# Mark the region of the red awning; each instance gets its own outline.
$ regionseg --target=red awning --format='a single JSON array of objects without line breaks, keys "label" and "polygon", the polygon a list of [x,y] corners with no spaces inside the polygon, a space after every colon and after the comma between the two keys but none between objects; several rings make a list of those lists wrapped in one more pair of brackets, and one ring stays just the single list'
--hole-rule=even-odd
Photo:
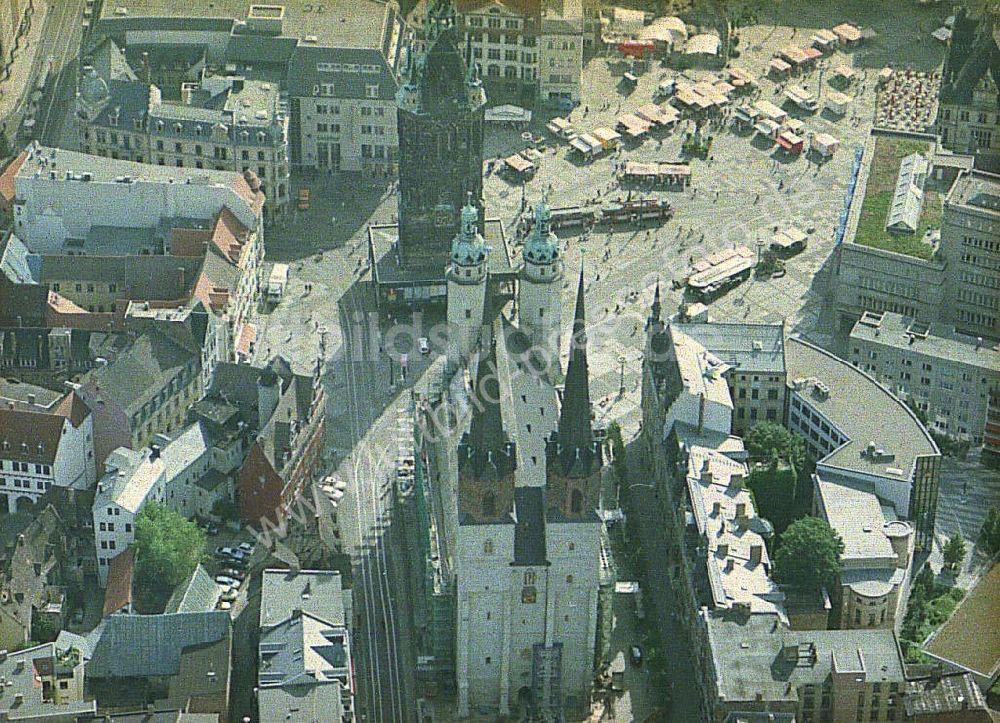
[{"label": "red awning", "polygon": [[654,43],[640,42],[622,42],[617,45],[618,51],[624,55],[630,56],[642,59],[648,51],[650,54],[655,48]]},{"label": "red awning", "polygon": [[787,150],[791,150],[794,145],[791,141],[783,136],[779,135],[776,140],[779,145]]}]

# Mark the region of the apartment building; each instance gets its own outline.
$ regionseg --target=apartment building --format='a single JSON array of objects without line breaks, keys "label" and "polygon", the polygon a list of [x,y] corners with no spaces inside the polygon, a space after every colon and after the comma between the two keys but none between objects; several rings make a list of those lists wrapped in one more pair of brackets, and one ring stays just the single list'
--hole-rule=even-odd
[{"label": "apartment building", "polygon": [[228,171],[160,166],[41,146],[35,141],[4,171],[2,187],[14,189],[11,197],[4,199],[13,208],[15,234],[34,253],[115,255],[110,248],[126,249],[129,254],[158,254],[170,247],[171,219],[183,227],[197,227],[196,220],[209,225],[227,208],[245,229],[256,236],[255,243],[263,244],[262,211],[264,196],[259,189],[254,190],[243,175]]},{"label": "apartment building", "polygon": [[108,365],[99,365],[81,379],[78,392],[94,412],[95,454],[100,465],[118,446],[138,450],[149,445],[156,434],[173,432],[184,424],[188,407],[201,396],[202,382],[200,363],[201,349],[195,345],[182,343],[159,330],[154,329],[140,335]]},{"label": "apartment building", "polygon": [[[394,172],[396,148],[394,110],[398,63],[403,50],[403,24],[397,4],[391,0],[330,0],[320,3],[292,0],[277,4],[252,4],[242,0],[201,0],[180,4],[165,4],[157,0],[130,0],[127,13],[116,13],[114,4],[104,4],[95,28],[113,39],[129,57],[145,58],[153,75],[164,66],[182,62],[181,75],[197,76],[201,65],[217,73],[266,84],[279,93],[279,113],[287,109],[287,157],[292,167],[314,170],[340,169],[380,176]],[[250,147],[250,167],[256,171],[255,150]],[[236,160],[233,167],[242,168],[242,160]]]},{"label": "apartment building", "polygon": [[93,414],[75,391],[62,396],[32,385],[4,383],[0,389],[0,501],[0,515],[31,508],[52,486],[82,491],[91,489],[96,479]]},{"label": "apartment building", "polygon": [[[477,64],[490,103],[512,103],[531,108],[537,101],[558,103],[579,102],[586,26],[593,29],[593,17],[586,15],[579,2],[544,3],[540,0],[461,0],[455,3],[458,14],[458,27],[464,54],[471,48],[471,60]],[[434,0],[421,0],[410,13],[408,25],[416,31],[415,48],[422,47],[428,6]],[[588,3],[588,10],[593,13],[592,3]]]},{"label": "apartment building", "polygon": [[708,351],[726,363],[729,368],[723,375],[728,384],[733,405],[732,434],[740,435],[759,422],[780,422],[783,417],[787,390],[784,351],[784,325],[778,324],[706,323],[675,323],[671,325],[702,345]]},{"label": "apartment building", "polygon": [[1000,345],[957,333],[944,323],[926,324],[898,314],[865,312],[851,331],[848,358],[852,364],[875,378],[902,400],[906,400],[927,415],[927,426],[934,432],[978,445],[983,443],[986,432],[990,392],[1000,387]]},{"label": "apartment building", "polygon": [[99,480],[92,508],[96,555],[98,563],[98,577],[102,587],[107,586],[110,561],[129,548],[135,537],[135,521],[144,505],[150,502],[163,502],[165,494],[165,466],[157,449],[144,448],[137,451],[125,448],[118,448],[105,461],[106,474]]},{"label": "apartment building", "polygon": [[956,11],[948,53],[943,70],[936,129],[944,146],[958,152],[976,154],[978,167],[1000,171],[1000,112],[997,107],[1000,100],[1000,56],[996,28],[1000,27],[994,14],[987,13],[978,17],[971,17],[966,7],[958,7]]},{"label": "apartment building", "polygon": [[706,646],[694,646],[697,674],[702,679],[706,693],[706,715],[701,719],[721,723],[728,721],[752,720],[801,721],[805,723],[820,723],[824,721],[884,721],[904,720],[906,680],[903,657],[893,631],[885,629],[851,630],[790,630],[776,614],[720,616],[703,610],[698,616],[697,636]]},{"label": "apartment building", "polygon": [[581,77],[583,65],[583,26],[581,18],[546,17],[542,17],[540,36],[538,44],[539,53],[538,68],[538,98],[543,102],[553,104],[578,104],[580,100]]},{"label": "apartment building", "polygon": [[872,492],[883,504],[891,506],[898,518],[909,521],[915,529],[917,550],[929,549],[933,541],[940,469],[940,452],[924,426],[908,406],[871,376],[847,362],[799,337],[791,336],[785,345],[789,392],[786,426],[804,438],[808,452],[817,460],[816,473],[825,480],[841,480]]},{"label": "apartment building", "polygon": [[834,618],[831,625],[840,629],[893,628],[902,622],[902,615],[908,589],[913,557],[913,530],[909,523],[895,518],[894,512],[889,506],[883,506],[874,494],[843,484],[828,482],[814,475],[814,495],[813,514],[824,520],[837,532],[844,543],[837,589],[832,590]]},{"label": "apartment building", "polygon": [[[135,73],[118,71],[118,77],[105,78],[91,65],[82,70],[75,114],[80,151],[100,156],[179,168],[226,170],[247,174],[256,190],[261,189],[266,198],[264,209],[267,216],[283,214],[288,209],[289,189],[288,118],[281,102],[277,83],[249,79],[236,75],[213,75],[203,71],[197,81],[186,82],[181,85],[179,102],[165,102],[161,88],[136,78]],[[127,67],[127,60],[110,38],[103,42],[120,55],[119,63],[108,64],[110,68]]]},{"label": "apartment building", "polygon": [[343,590],[340,573],[334,571],[267,569],[262,573],[259,627],[259,653],[257,696],[261,720],[272,721],[297,719],[303,707],[323,711],[323,719],[332,723],[351,723],[355,720],[354,701],[354,673],[349,626],[352,616],[350,590]]},{"label": "apartment building", "polygon": [[0,717],[10,721],[27,720],[52,723],[81,719],[93,719],[97,714],[97,702],[85,695],[84,680],[87,662],[83,652],[78,648],[51,642],[24,648],[13,652],[0,651],[0,679],[5,681],[4,694],[0,699]]},{"label": "apartment building", "polygon": [[941,312],[941,319],[954,325],[960,332],[993,340],[1000,340],[1000,175],[971,170],[959,173],[944,201],[939,255],[945,266],[944,279],[947,292]]}]

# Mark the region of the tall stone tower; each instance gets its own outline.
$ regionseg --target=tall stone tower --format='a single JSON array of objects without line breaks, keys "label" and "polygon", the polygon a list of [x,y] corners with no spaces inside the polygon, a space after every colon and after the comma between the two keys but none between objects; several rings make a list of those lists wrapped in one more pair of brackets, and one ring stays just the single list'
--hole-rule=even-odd
[{"label": "tall stone tower", "polygon": [[557,430],[546,441],[546,501],[553,520],[588,521],[593,519],[599,503],[602,454],[600,443],[595,440],[591,420],[591,403],[589,389],[583,270],[581,266],[574,316],[570,354]]},{"label": "tall stone tower", "polygon": [[526,241],[522,254],[523,261],[518,288],[518,316],[520,329],[527,334],[534,352],[536,363],[552,379],[557,378],[560,369],[559,363],[561,319],[561,283],[563,276],[563,263],[560,255],[559,241],[550,228],[550,209],[544,199],[536,205],[534,226]]},{"label": "tall stone tower", "polygon": [[486,304],[487,270],[489,251],[478,229],[478,211],[471,198],[461,213],[461,227],[452,244],[449,264],[446,272],[448,337],[447,352],[448,368],[454,371],[467,361],[475,347],[483,325]]},{"label": "tall stone tower", "polygon": [[430,0],[426,26],[427,48],[422,56],[408,59],[402,83],[397,95],[397,115],[399,147],[399,242],[403,263],[431,264],[440,260],[440,269],[445,266],[449,243],[459,231],[461,207],[470,195],[480,218],[484,218],[482,195],[483,130],[486,96],[473,64],[466,66],[461,49],[455,9],[450,0]]}]

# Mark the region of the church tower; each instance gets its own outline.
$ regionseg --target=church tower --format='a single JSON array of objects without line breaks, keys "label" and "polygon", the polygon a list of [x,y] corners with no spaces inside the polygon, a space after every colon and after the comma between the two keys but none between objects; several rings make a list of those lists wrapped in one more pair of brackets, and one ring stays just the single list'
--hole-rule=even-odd
[{"label": "church tower", "polygon": [[523,260],[518,287],[518,310],[519,326],[528,336],[540,369],[544,370],[550,379],[558,378],[560,369],[559,354],[561,347],[560,333],[561,327],[561,283],[563,276],[563,262],[560,255],[559,240],[551,229],[549,208],[544,198],[536,207],[534,225],[525,243],[522,255]]},{"label": "church tower", "polygon": [[408,57],[397,99],[397,117],[399,144],[399,242],[403,262],[444,268],[451,239],[460,231],[460,210],[469,195],[480,219],[484,218],[482,195],[483,129],[486,97],[474,65],[467,66],[463,58],[455,8],[450,0],[429,0],[426,30],[427,50],[419,57]]},{"label": "church tower", "polygon": [[489,251],[478,229],[478,211],[470,197],[469,203],[462,209],[460,230],[452,244],[449,264],[446,272],[448,337],[447,356],[449,370],[454,371],[467,362],[476,344],[483,323],[486,303],[487,269]]},{"label": "church tower", "polygon": [[463,435],[458,447],[458,506],[459,524],[494,524],[509,522],[514,506],[514,472],[516,468],[515,445],[508,437],[503,427],[500,400],[500,392],[496,356],[496,344],[491,333],[487,333],[479,353],[479,362],[470,399],[472,419],[469,430]]},{"label": "church tower", "polygon": [[553,520],[574,521],[592,521],[599,504],[602,457],[601,445],[594,437],[591,418],[583,271],[581,266],[575,307],[569,360],[557,430],[546,441],[546,501]]}]

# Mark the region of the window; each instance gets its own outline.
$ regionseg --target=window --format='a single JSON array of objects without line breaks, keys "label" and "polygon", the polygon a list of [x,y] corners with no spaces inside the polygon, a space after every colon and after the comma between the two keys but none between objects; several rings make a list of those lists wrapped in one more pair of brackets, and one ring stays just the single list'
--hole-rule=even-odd
[{"label": "window", "polygon": [[132,532],[132,524],[130,523],[125,523],[125,532]]},{"label": "window", "polygon": [[366,85],[366,97],[372,99],[378,98],[379,90],[379,85]]},{"label": "window", "polygon": [[485,659],[485,663],[486,665],[490,665],[491,663],[491,658],[490,656],[486,656]]},{"label": "window", "polygon": [[566,576],[566,583],[568,584],[572,584],[573,582],[573,576],[574,575],[570,574]]},{"label": "window", "polygon": [[484,554],[488,555],[492,555],[494,550],[492,539],[484,541],[483,550]]},{"label": "window", "polygon": [[203,147],[199,144],[195,146],[195,153],[197,156],[201,156],[203,152]]},{"label": "window", "polygon": [[494,493],[488,492],[482,497],[482,516],[488,518],[494,517],[496,514],[496,499]]},{"label": "window", "polygon": [[751,399],[755,400],[759,399],[759,392],[760,390],[755,388],[751,390]]},{"label": "window", "polygon": [[778,398],[778,390],[776,389],[769,389],[767,398],[770,400],[777,400]]},{"label": "window", "polygon": [[571,494],[571,501],[570,506],[572,514],[581,514],[583,506],[583,493],[578,489],[574,489]]},{"label": "window", "polygon": [[525,585],[534,585],[536,582],[536,573],[532,570],[528,570],[524,572],[523,579]]}]

